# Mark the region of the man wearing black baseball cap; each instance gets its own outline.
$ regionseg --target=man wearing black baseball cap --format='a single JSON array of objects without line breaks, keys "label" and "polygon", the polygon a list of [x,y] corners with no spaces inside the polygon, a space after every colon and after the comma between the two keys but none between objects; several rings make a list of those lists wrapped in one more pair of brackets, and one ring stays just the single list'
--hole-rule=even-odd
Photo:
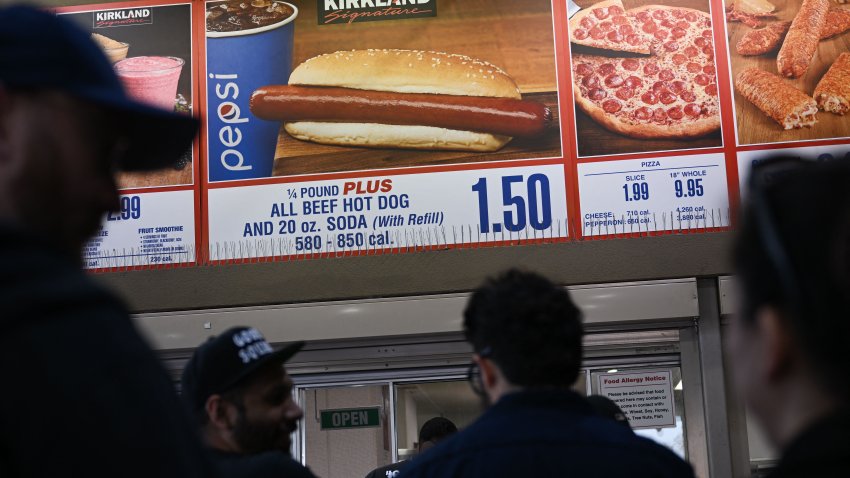
[{"label": "man wearing black baseball cap", "polygon": [[86,32],[53,15],[27,6],[0,7],[0,363],[4,363],[3,390],[0,394],[0,476],[56,477],[61,476],[113,477],[206,477],[212,472],[203,449],[177,399],[170,379],[134,328],[124,304],[81,271],[81,246],[98,228],[105,212],[117,209],[118,197],[112,173],[115,169],[136,170],[154,169],[172,163],[190,146],[197,124],[192,118],[129,101],[104,54]]},{"label": "man wearing black baseball cap", "polygon": [[314,474],[290,457],[291,437],[304,413],[292,398],[292,382],[283,365],[304,346],[304,342],[295,342],[275,351],[256,328],[234,326],[198,347],[184,369],[181,382],[183,400],[198,422],[203,440],[211,450],[213,459],[222,477],[277,477],[314,478]]}]

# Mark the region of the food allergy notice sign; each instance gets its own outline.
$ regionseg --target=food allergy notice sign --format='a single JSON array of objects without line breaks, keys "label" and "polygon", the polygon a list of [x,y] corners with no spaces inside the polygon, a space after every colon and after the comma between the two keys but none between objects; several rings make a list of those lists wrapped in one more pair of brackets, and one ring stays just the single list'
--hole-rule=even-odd
[{"label": "food allergy notice sign", "polygon": [[659,371],[648,371],[636,373],[617,373],[603,374],[599,376],[599,393],[615,402],[625,414],[633,428],[663,428],[675,426],[675,416],[671,373],[668,369]]}]

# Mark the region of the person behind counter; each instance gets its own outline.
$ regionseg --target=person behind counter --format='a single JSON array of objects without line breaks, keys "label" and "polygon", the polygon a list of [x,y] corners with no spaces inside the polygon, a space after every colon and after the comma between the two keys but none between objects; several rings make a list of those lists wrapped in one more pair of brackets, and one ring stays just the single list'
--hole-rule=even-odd
[{"label": "person behind counter", "polygon": [[587,400],[596,413],[603,417],[609,418],[629,430],[631,430],[631,426],[626,415],[614,401],[603,395],[591,395],[586,398]]},{"label": "person behind counter", "polygon": [[246,327],[233,327],[200,345],[185,366],[181,379],[183,401],[198,422],[203,440],[209,448],[219,472],[223,478],[315,478],[313,474],[290,456],[291,438],[303,413],[292,397],[293,383],[283,365],[304,346],[304,342],[290,343],[276,352],[257,329]]},{"label": "person behind counter", "polygon": [[772,478],[847,476],[847,460],[850,455],[850,407],[850,382],[846,378],[850,363],[847,346],[850,335],[850,321],[847,316],[850,309],[850,196],[846,193],[850,178],[850,165],[843,161],[811,162],[788,158],[775,158],[754,166],[734,252],[741,306],[731,328],[730,345],[736,387],[773,444],[782,450],[782,458]]},{"label": "person behind counter", "polygon": [[124,303],[81,270],[83,244],[98,231],[104,214],[118,208],[118,195],[113,176],[114,169],[149,170],[172,165],[192,142],[198,125],[192,118],[149,107],[128,99],[106,56],[84,31],[57,16],[26,6],[0,7],[0,353],[4,385],[0,397],[0,475],[4,477],[210,477],[213,473],[189,420],[181,408],[171,382],[154,354],[135,330]]},{"label": "person behind counter", "polygon": [[[419,432],[417,446],[417,455],[421,454],[429,449],[434,447],[437,443],[458,432],[457,426],[451,421],[443,417],[433,417],[424,423]],[[408,463],[404,461],[380,467],[367,474],[365,478],[397,478],[401,468]]]},{"label": "person behind counter", "polygon": [[491,407],[467,428],[439,444],[401,469],[401,478],[441,477],[602,476],[612,478],[622,477],[693,478],[692,469],[671,451],[647,439],[638,436],[610,419],[597,415],[584,398],[571,390],[581,368],[583,330],[580,313],[566,290],[533,273],[511,270],[487,281],[473,293],[464,312],[464,332],[474,351],[469,376],[472,387]]}]

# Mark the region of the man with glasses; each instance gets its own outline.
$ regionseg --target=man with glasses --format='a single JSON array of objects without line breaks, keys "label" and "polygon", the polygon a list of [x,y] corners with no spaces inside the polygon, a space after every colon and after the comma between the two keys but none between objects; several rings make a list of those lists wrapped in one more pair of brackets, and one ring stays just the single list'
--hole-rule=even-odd
[{"label": "man with glasses", "polygon": [[782,450],[782,459],[772,478],[847,476],[850,453],[850,382],[847,378],[850,362],[847,349],[850,338],[850,197],[850,165],[846,161],[810,162],[789,158],[775,158],[754,166],[734,253],[739,289],[739,313],[731,325],[730,346],[736,387],[773,444]]},{"label": "man with glasses", "polygon": [[172,165],[190,145],[197,129],[194,119],[129,101],[104,54],[85,32],[51,14],[26,7],[0,8],[0,361],[3,365],[4,388],[0,395],[0,477],[206,477],[212,475],[201,446],[179,403],[171,381],[152,352],[135,330],[123,303],[81,271],[81,247],[97,230],[105,213],[117,209],[118,196],[112,174],[115,169],[148,170]]},{"label": "man with glasses", "polygon": [[400,477],[589,476],[620,477],[694,477],[691,468],[669,450],[649,440],[640,437],[611,420],[597,415],[584,398],[571,390],[581,367],[583,330],[579,312],[566,290],[533,273],[511,270],[488,281],[473,293],[464,313],[464,334],[475,350],[469,376],[472,387],[490,407],[481,417],[468,427],[415,460],[401,472]]}]

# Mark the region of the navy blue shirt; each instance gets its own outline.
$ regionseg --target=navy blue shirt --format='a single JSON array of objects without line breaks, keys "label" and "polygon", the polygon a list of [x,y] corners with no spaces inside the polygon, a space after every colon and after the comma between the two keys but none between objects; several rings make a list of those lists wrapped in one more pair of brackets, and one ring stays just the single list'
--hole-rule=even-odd
[{"label": "navy blue shirt", "polygon": [[850,432],[850,413],[846,410],[841,410],[812,424],[794,439],[784,452],[779,465],[768,477],[773,478],[848,477],[848,459],[850,459],[850,440],[848,436]]},{"label": "navy blue shirt", "polygon": [[302,465],[287,454],[277,451],[272,451],[251,455],[235,454],[211,449],[213,459],[221,478],[316,478],[310,470]]},{"label": "navy blue shirt", "polygon": [[0,477],[209,478],[214,472],[195,430],[179,402],[171,381],[152,351],[135,330],[123,302],[98,285],[75,263],[38,238],[0,223],[0,361],[3,365],[3,383],[0,387]]},{"label": "navy blue shirt", "polygon": [[518,392],[504,396],[475,422],[459,433],[447,439],[401,469],[400,478],[441,477],[519,477],[528,476],[587,477],[596,476],[609,478],[624,477],[693,478],[693,472],[690,466],[668,449],[650,440],[640,437],[612,420],[596,415],[585,399],[570,390],[542,390]]}]

